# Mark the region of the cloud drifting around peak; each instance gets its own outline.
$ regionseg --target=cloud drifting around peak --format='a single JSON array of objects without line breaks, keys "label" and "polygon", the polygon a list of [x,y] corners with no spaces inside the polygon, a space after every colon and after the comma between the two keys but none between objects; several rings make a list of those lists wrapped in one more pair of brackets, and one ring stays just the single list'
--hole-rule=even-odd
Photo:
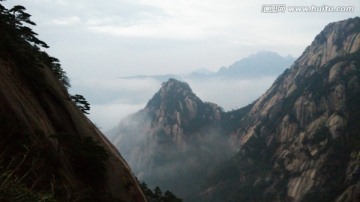
[{"label": "cloud drifting around peak", "polygon": [[72,94],[78,93],[84,95],[89,103],[91,108],[89,117],[101,130],[106,131],[115,127],[125,117],[145,107],[146,103],[161,86],[161,82],[153,79],[81,79],[72,81],[74,87],[70,89]]},{"label": "cloud drifting around peak", "polygon": [[276,77],[261,77],[259,78],[235,80],[237,79],[223,79],[217,78],[202,80],[186,80],[190,85],[195,94],[200,97],[204,101],[211,102],[217,104],[222,107],[226,111],[228,111],[241,108],[251,103],[261,96],[271,85],[274,81]]},{"label": "cloud drifting around peak", "polygon": [[[153,95],[160,89],[162,81],[150,78],[125,78],[121,79],[100,79],[74,80],[73,85],[77,86],[70,90],[72,94],[78,93],[84,95],[91,105],[90,116],[91,120],[105,132],[117,126],[123,118],[144,108]],[[259,78],[243,80],[212,78],[206,79],[184,79],[190,86],[196,95],[205,102],[211,102],[217,104],[222,107],[227,111],[240,108],[254,101],[265,92],[275,79],[275,77],[264,77]]]}]

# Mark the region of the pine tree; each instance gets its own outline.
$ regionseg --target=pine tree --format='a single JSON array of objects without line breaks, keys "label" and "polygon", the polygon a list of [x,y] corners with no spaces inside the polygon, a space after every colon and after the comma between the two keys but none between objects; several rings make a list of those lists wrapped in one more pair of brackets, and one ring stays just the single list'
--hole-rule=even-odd
[{"label": "pine tree", "polygon": [[75,95],[71,95],[70,98],[74,101],[76,105],[83,113],[88,114],[89,114],[88,112],[90,109],[90,105],[82,95],[77,94]]}]

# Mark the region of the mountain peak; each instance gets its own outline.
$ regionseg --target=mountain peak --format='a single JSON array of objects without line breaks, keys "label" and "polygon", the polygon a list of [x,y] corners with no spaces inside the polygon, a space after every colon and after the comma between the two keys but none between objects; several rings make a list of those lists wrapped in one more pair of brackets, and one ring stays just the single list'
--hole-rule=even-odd
[{"label": "mountain peak", "polygon": [[[357,17],[337,22],[330,23],[316,36],[314,42],[311,44],[314,45],[321,44],[330,42],[331,41],[333,45],[337,46],[341,46],[341,42],[340,39],[344,39],[345,36],[359,31],[360,23],[360,17]],[[334,34],[336,34],[335,36],[334,38]]]},{"label": "mountain peak", "polygon": [[[189,85],[185,82],[180,81],[173,78],[171,78],[167,81],[162,83],[162,85],[160,89],[147,104],[147,108],[158,108],[161,106],[168,108],[168,106],[177,106],[177,104],[175,103],[181,102],[185,102],[185,100],[190,100],[196,102],[200,100],[193,92]],[[175,109],[174,107],[170,107],[171,110]]]},{"label": "mountain peak", "polygon": [[[152,127],[153,127],[154,131],[164,131],[164,133],[170,136],[183,137],[189,134],[188,131],[194,131],[203,126],[212,123],[214,123],[220,120],[222,109],[215,104],[204,102],[194,94],[190,87],[187,83],[172,78],[163,83],[161,88],[150,100],[145,108],[139,112],[146,115],[144,117],[148,117]],[[183,140],[175,142],[179,146],[184,145]]]},{"label": "mountain peak", "polygon": [[315,38],[311,45],[307,47],[303,53],[300,57],[296,62],[296,64],[307,67],[321,67],[328,62],[333,59],[337,57],[342,56],[356,52],[360,49],[360,37],[358,33],[360,32],[360,17],[356,17],[347,20],[331,23],[326,26]]},{"label": "mountain peak", "polygon": [[[206,172],[200,171],[204,168],[208,168],[214,165],[214,161],[219,161],[225,159],[225,154],[229,154],[231,149],[227,144],[227,138],[217,131],[223,113],[220,107],[212,103],[204,102],[193,93],[190,87],[187,83],[172,78],[163,83],[159,91],[154,95],[145,108],[123,120],[120,124],[118,131],[118,135],[114,141],[121,152],[130,164],[133,170],[141,180],[164,187],[174,191],[178,195],[185,198],[190,196],[201,181],[205,176]],[[169,176],[173,176],[173,180],[169,180]],[[192,155],[192,159],[187,158]]]},{"label": "mountain peak", "polygon": [[162,87],[161,87],[160,91],[165,91],[180,90],[188,91],[192,92],[192,91],[188,83],[180,81],[176,79],[172,78],[171,78],[167,81],[162,83]]}]

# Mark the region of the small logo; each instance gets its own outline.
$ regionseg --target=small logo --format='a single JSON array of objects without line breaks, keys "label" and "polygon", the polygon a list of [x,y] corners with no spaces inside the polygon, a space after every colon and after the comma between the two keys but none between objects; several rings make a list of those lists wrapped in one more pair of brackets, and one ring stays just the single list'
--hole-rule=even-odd
[{"label": "small logo", "polygon": [[263,6],[262,4],[261,11],[263,13],[285,13],[286,9],[286,5],[284,4],[264,4]]}]

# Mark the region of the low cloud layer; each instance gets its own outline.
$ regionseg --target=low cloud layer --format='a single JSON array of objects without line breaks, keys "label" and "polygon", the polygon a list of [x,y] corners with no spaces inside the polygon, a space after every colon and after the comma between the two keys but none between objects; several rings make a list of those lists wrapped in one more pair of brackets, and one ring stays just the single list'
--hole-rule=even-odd
[{"label": "low cloud layer", "polygon": [[235,79],[224,79],[216,78],[200,80],[190,79],[185,79],[186,83],[187,81],[196,95],[197,94],[203,101],[211,102],[215,103],[224,108],[225,111],[241,108],[254,101],[269,88],[275,79],[275,77],[262,77],[264,78],[248,79],[237,80]]},{"label": "low cloud layer", "polygon": [[[219,163],[224,161],[237,151],[229,145],[229,136],[223,133],[221,129],[218,125],[204,124],[199,129],[189,130],[183,134],[172,134],[164,135],[164,129],[172,126],[167,124],[161,126],[163,128],[157,128],[156,120],[151,120],[152,114],[143,113],[137,113],[121,122],[118,128],[113,131],[113,135],[110,139],[119,150],[132,169],[134,173],[140,181],[145,181],[149,187],[154,188],[157,186],[170,190],[186,201],[194,201],[195,195],[200,192],[203,184],[206,180],[208,175],[214,170]],[[175,136],[183,138],[176,140]]]},{"label": "low cloud layer", "polygon": [[[122,79],[117,78],[113,79],[89,79],[73,80],[72,85],[71,92],[84,95],[91,105],[91,108],[89,117],[101,130],[105,132],[117,126],[123,118],[145,107],[146,104],[160,88],[162,81],[150,78],[132,78]],[[254,101],[270,87],[276,77],[266,77],[249,80],[221,79],[214,78],[210,79],[183,79],[188,82],[194,93],[204,101],[216,103],[227,111],[240,108]]]},{"label": "low cloud layer", "polygon": [[154,79],[89,79],[73,80],[72,83],[71,93],[83,94],[91,106],[89,117],[103,132],[107,131],[115,127],[124,117],[141,109],[145,106],[146,102],[151,99],[152,96],[160,87],[162,83]]}]

